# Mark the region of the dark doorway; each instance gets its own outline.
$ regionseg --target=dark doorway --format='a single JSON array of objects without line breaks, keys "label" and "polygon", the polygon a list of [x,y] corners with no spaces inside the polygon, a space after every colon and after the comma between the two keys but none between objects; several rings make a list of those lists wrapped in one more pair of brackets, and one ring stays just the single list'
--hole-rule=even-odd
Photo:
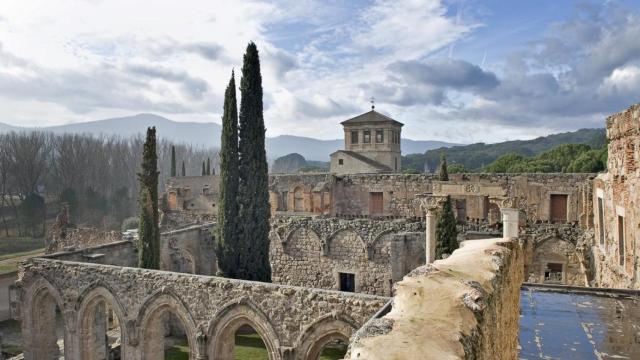
[{"label": "dark doorway", "polygon": [[552,194],[550,198],[550,213],[551,221],[555,223],[567,223],[567,206],[568,202],[567,200],[568,196],[560,194]]},{"label": "dark doorway", "polygon": [[339,273],[339,279],[340,291],[351,292],[355,292],[355,274],[349,273]]},{"label": "dark doorway", "polygon": [[549,283],[562,284],[563,282],[563,264],[559,263],[547,263],[545,271],[545,283]]}]

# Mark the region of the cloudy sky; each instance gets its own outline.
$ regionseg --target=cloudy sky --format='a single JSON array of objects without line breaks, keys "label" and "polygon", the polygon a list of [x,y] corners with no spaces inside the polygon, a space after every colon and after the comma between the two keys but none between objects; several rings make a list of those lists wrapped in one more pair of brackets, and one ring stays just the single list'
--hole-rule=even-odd
[{"label": "cloudy sky", "polygon": [[640,1],[470,0],[315,1],[311,0],[272,1],[154,0],[1,0],[0,5],[0,122],[25,126],[45,126],[151,112],[179,121],[220,122],[223,92],[232,69],[240,70],[242,55],[248,41],[255,41],[261,53],[267,136],[289,134],[328,139],[341,137],[337,122],[370,109],[369,97],[376,98],[376,109],[405,123],[404,137],[445,140],[465,143],[524,139],[561,131],[603,126],[605,116],[640,101]]}]

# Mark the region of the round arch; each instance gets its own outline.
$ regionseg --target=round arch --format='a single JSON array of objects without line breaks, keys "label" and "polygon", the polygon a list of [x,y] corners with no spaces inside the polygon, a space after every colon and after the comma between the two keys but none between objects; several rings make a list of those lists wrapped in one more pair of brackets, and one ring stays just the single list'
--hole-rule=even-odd
[{"label": "round arch", "polygon": [[350,227],[346,227],[348,228],[343,228],[335,231],[328,236],[327,239],[327,244],[330,254],[332,248],[332,244],[335,239],[335,237],[339,234],[343,232],[350,232],[354,234],[356,239],[357,239],[363,254],[365,253],[367,244],[365,240],[360,235],[356,230]]},{"label": "round arch", "polygon": [[142,305],[136,322],[140,327],[140,335],[142,355],[142,360],[152,360],[163,358],[160,354],[164,354],[164,333],[163,318],[165,314],[172,314],[179,320],[185,332],[188,342],[190,355],[194,358],[197,353],[196,338],[196,323],[190,312],[184,303],[175,295],[171,292],[164,290],[151,295]]},{"label": "round arch", "polygon": [[290,231],[286,233],[285,238],[285,249],[288,250],[292,248],[296,243],[294,235],[300,232],[306,231],[308,237],[313,245],[313,250],[320,252],[322,245],[321,237],[316,230],[309,228],[305,228],[301,226],[297,226]]},{"label": "round arch", "polygon": [[[129,357],[125,352],[128,337],[124,326],[125,316],[124,308],[118,299],[114,296],[112,291],[104,285],[96,284],[86,290],[80,297],[78,308],[78,327],[80,331],[79,345],[80,347],[80,358],[85,359],[99,359],[101,355],[95,348],[96,344],[89,341],[94,337],[96,329],[96,311],[102,312],[107,310],[103,306],[108,305],[113,311],[118,321],[118,326],[120,330],[121,356],[123,358]],[[106,316],[106,312],[101,314]],[[99,345],[102,341],[98,340]],[[101,333],[98,335],[107,335]]]},{"label": "round arch", "polygon": [[303,360],[318,360],[324,347],[331,342],[338,340],[342,341],[348,344],[351,336],[358,327],[352,319],[343,314],[334,315],[330,314],[321,318],[303,330],[297,341],[296,352],[296,359]]},{"label": "round arch", "polygon": [[25,358],[56,358],[60,355],[56,326],[56,307],[59,309],[62,316],[64,327],[64,348],[68,349],[67,335],[69,330],[66,326],[69,326],[64,309],[64,301],[59,291],[44,277],[38,276],[27,288],[25,295],[25,307],[23,312],[22,327],[22,332],[24,344]]},{"label": "round arch", "polygon": [[277,333],[265,314],[249,300],[241,299],[240,301],[227,305],[215,315],[209,325],[208,337],[209,341],[208,348],[210,359],[225,360],[234,360],[235,333],[241,327],[247,325],[253,328],[260,336],[267,349],[269,360],[282,360],[279,350],[279,339]]}]

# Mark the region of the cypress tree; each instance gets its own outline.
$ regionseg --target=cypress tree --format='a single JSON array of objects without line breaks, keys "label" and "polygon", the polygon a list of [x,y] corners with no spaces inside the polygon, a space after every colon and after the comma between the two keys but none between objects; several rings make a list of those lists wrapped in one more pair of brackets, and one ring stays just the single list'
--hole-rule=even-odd
[{"label": "cypress tree", "polygon": [[210,158],[207,158],[206,169],[206,175],[211,175],[211,167]]},{"label": "cypress tree", "polygon": [[171,177],[175,177],[177,173],[176,164],[175,147],[176,146],[172,145],[171,150],[171,174],[170,172]]},{"label": "cypress tree", "polygon": [[239,188],[238,197],[240,206],[238,219],[239,225],[239,248],[242,254],[238,270],[238,278],[268,282],[271,278],[271,270],[268,256],[269,250],[269,226],[270,208],[268,190],[268,168],[265,147],[265,128],[263,116],[263,95],[259,56],[256,44],[249,42],[243,59],[242,76],[240,87],[241,97],[239,120]]},{"label": "cypress tree", "polygon": [[147,131],[146,140],[144,144],[141,172],[137,174],[140,183],[139,206],[139,257],[139,266],[143,268],[154,269],[159,269],[160,249],[159,215],[158,210],[158,178],[156,144],[156,131],[155,127],[150,127]]},{"label": "cypress tree", "polygon": [[205,176],[206,174],[205,166],[205,162],[203,160],[202,165],[202,176]]},{"label": "cypress tree", "polygon": [[183,160],[182,163],[181,175],[184,176],[182,177],[186,176],[185,164]]},{"label": "cypress tree", "polygon": [[441,155],[441,159],[438,174],[438,179],[441,181],[449,181],[448,171],[447,166],[446,158],[444,152],[442,152]]},{"label": "cypress tree", "polygon": [[442,259],[443,254],[452,254],[453,251],[458,248],[456,221],[453,211],[451,196],[448,196],[439,214],[436,226],[436,259]]},{"label": "cypress tree", "polygon": [[235,79],[233,71],[225,93],[222,125],[221,146],[219,154],[220,158],[220,176],[217,227],[217,248],[218,266],[224,276],[236,279],[240,255],[238,241],[238,201],[237,197],[238,191],[238,120]]}]

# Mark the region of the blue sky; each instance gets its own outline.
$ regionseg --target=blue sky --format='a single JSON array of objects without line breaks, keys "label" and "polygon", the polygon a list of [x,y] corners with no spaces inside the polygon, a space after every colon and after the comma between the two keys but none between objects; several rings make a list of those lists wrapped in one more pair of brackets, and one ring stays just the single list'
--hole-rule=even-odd
[{"label": "blue sky", "polygon": [[252,1],[156,0],[151,7],[147,1],[101,0],[6,0],[0,2],[0,122],[28,126],[41,126],[86,121],[145,112],[156,113],[177,121],[220,122],[223,92],[232,68],[240,70],[242,55],[248,41],[256,41],[261,54],[265,97],[265,117],[268,136],[288,134],[328,139],[341,137],[340,121],[368,110],[370,97],[376,97],[376,109],[405,123],[404,136],[415,139],[435,139],[466,143],[523,139],[586,127],[601,127],[606,116],[640,100],[640,1],[476,0],[315,1],[311,0]]}]

